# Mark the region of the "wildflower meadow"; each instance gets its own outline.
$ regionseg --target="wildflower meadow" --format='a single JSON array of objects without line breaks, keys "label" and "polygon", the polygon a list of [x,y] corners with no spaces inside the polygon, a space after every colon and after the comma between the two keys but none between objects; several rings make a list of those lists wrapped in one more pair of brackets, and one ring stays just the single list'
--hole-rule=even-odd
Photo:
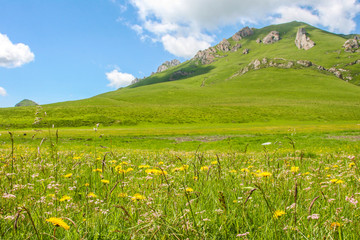
[{"label": "wildflower meadow", "polygon": [[[358,152],[335,151],[306,154],[295,147],[293,142],[287,143],[288,148],[284,149],[274,142],[266,142],[260,145],[258,151],[218,151],[140,150],[115,148],[111,150],[94,145],[87,148],[78,147],[73,149],[61,147],[61,141],[53,140],[33,147],[23,144],[17,145],[15,137],[13,142],[1,150],[0,158],[0,239],[220,239],[359,239],[359,211],[360,187],[358,161],[360,156]],[[358,149],[355,142],[352,149]]]}]

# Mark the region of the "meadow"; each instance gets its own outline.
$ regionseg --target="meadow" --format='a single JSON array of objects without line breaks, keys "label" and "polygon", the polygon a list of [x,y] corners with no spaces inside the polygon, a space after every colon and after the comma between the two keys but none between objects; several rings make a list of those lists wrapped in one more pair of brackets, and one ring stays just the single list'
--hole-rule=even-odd
[{"label": "meadow", "polygon": [[[254,34],[235,43],[230,37],[230,44],[242,44],[242,50],[235,52],[217,52],[216,61],[206,66],[190,60],[164,72],[152,75],[133,85],[86,99],[31,107],[0,108],[0,239],[319,239],[360,239],[359,220],[360,178],[359,174],[360,142],[360,68],[353,63],[359,61],[359,53],[344,52],[342,45],[350,36],[335,35],[298,22],[293,22],[254,30]],[[262,66],[243,75],[237,74],[257,58],[274,61],[307,60],[317,65],[306,67],[295,64],[290,68]],[[306,52],[295,47],[294,41],[298,27],[304,27],[317,46]],[[257,38],[261,39],[274,29],[280,32],[282,41],[269,45],[255,43]],[[341,79],[317,66],[340,69],[343,75],[353,77]],[[251,49],[248,55],[242,53],[245,48]]]},{"label": "meadow", "polygon": [[180,126],[169,128],[118,129],[99,126],[80,129],[37,129],[1,131],[0,140],[1,153],[0,158],[0,239],[223,239],[358,239],[359,218],[358,205],[360,189],[358,161],[360,156],[359,125],[355,123],[313,125],[281,125],[268,126],[263,124],[248,126],[207,126],[202,129],[198,126]]}]

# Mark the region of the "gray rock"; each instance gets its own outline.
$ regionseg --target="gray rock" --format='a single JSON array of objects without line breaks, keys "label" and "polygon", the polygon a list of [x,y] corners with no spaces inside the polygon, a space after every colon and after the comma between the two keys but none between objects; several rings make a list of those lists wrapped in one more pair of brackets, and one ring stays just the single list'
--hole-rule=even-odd
[{"label": "gray rock", "polygon": [[295,45],[300,49],[308,50],[315,46],[314,40],[313,42],[306,34],[306,32],[304,28],[299,28],[297,33],[295,41]]},{"label": "gray rock", "polygon": [[199,51],[198,52],[194,57],[193,60],[197,60],[201,62],[201,64],[208,64],[212,63],[215,59],[215,56],[212,54],[216,53],[216,49],[212,47],[209,48],[205,50]]},{"label": "gray rock", "polygon": [[242,29],[238,32],[233,35],[232,38],[234,41],[238,41],[245,37],[253,35],[253,30],[248,27],[246,27]]},{"label": "gray rock", "polygon": [[256,41],[257,44],[258,42],[258,44],[262,42],[262,41],[259,37]]},{"label": "gray rock", "polygon": [[164,62],[163,64],[159,66],[156,72],[157,73],[163,72],[164,71],[168,69],[169,68],[179,65],[181,62],[179,60],[175,59],[173,60]]},{"label": "gray rock", "polygon": [[279,32],[275,31],[271,31],[265,38],[263,38],[262,42],[265,44],[271,44],[276,42],[280,40],[281,39],[280,36]]},{"label": "gray rock", "polygon": [[226,52],[230,51],[230,47],[231,45],[227,39],[223,39],[216,47],[219,51]]},{"label": "gray rock", "polygon": [[359,50],[359,44],[357,40],[355,39],[350,39],[346,41],[343,46],[344,47],[346,52],[355,52],[358,48]]},{"label": "gray rock", "polygon": [[312,62],[307,60],[299,60],[298,59],[297,64],[304,66],[304,67],[308,67],[312,66]]},{"label": "gray rock", "polygon": [[322,71],[326,70],[324,67],[319,65],[317,68],[319,70],[324,70]]},{"label": "gray rock", "polygon": [[256,69],[260,69],[261,64],[260,60],[256,59],[255,59],[252,64],[253,64],[255,70]]},{"label": "gray rock", "polygon": [[250,50],[246,48],[246,49],[243,50],[243,54],[248,54]]},{"label": "gray rock", "polygon": [[262,60],[262,64],[267,64],[268,62],[266,58],[263,58]]},{"label": "gray rock", "polygon": [[242,45],[238,43],[236,45],[235,43],[235,47],[234,45],[231,49],[232,52],[236,52],[238,49],[242,47]]}]

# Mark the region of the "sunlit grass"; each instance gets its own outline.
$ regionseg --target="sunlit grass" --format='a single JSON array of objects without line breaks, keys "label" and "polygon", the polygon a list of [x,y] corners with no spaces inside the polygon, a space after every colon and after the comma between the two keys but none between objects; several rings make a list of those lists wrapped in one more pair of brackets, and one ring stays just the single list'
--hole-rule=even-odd
[{"label": "sunlit grass", "polygon": [[74,238],[129,239],[187,239],[292,239],[296,238],[313,239],[325,238],[332,239],[359,239],[358,228],[359,216],[358,212],[359,188],[359,147],[354,142],[351,149],[343,150],[327,148],[307,154],[294,142],[291,135],[278,141],[258,143],[258,151],[233,151],[203,151],[195,149],[191,151],[173,151],[124,150],[118,147],[111,150],[100,147],[96,140],[103,130],[93,131],[94,145],[82,149],[80,145],[63,149],[61,139],[56,139],[55,130],[49,130],[54,137],[49,141],[35,147],[17,143],[16,134],[14,148],[3,149],[0,156],[0,235],[2,239],[65,239]]}]

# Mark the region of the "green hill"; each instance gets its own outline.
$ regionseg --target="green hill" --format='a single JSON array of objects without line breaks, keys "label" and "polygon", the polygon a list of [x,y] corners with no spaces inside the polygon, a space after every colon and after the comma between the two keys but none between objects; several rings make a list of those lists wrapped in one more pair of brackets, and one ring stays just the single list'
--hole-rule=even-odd
[{"label": "green hill", "polygon": [[[282,121],[356,121],[360,119],[360,52],[345,52],[343,46],[346,40],[353,37],[333,34],[299,22],[292,22],[284,24],[270,26],[260,29],[254,29],[254,34],[237,41],[229,37],[230,49],[240,43],[242,47],[233,52],[216,50],[214,62],[202,65],[198,60],[193,59],[160,73],[155,74],[131,86],[83,100],[51,104],[40,107],[13,109],[15,108],[0,109],[1,127],[33,127],[35,117],[39,118],[36,125],[41,127],[54,124],[58,127],[65,126],[91,126],[95,124],[128,126],[142,124],[207,124]],[[317,44],[309,50],[298,49],[294,42],[299,27],[305,28],[307,35]],[[262,39],[271,31],[278,31],[282,40],[271,44],[256,43],[256,39]],[[242,54],[245,49],[249,50],[249,54]]]},{"label": "green hill", "polygon": [[38,105],[37,103],[33,101],[28,99],[25,99],[21,101],[15,105],[15,107],[19,107],[30,106],[34,106]]}]

